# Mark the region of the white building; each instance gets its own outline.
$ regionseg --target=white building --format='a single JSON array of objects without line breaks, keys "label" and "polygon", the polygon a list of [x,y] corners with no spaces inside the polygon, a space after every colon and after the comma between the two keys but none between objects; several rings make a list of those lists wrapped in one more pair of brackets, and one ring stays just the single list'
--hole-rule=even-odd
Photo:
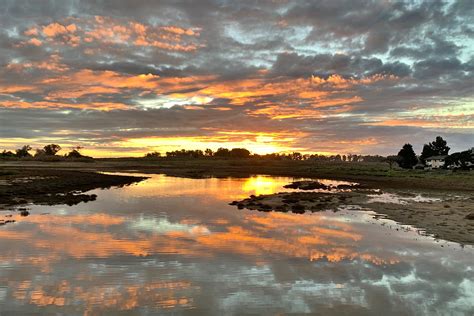
[{"label": "white building", "polygon": [[441,168],[443,167],[445,163],[445,158],[448,156],[446,155],[442,155],[438,156],[433,156],[426,159],[426,166],[431,169],[436,169]]}]

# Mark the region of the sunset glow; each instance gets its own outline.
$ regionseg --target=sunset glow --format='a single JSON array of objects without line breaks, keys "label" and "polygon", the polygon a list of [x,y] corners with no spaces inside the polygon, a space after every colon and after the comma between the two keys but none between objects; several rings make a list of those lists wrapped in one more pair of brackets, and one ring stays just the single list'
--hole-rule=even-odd
[{"label": "sunset glow", "polygon": [[132,7],[117,3],[96,7],[74,2],[65,1],[48,9],[48,15],[33,10],[41,4],[31,4],[30,12],[15,8],[15,3],[5,4],[0,41],[0,146],[11,151],[27,143],[37,148],[52,142],[60,142],[64,148],[82,146],[85,153],[99,157],[140,156],[149,151],[164,152],[184,148],[192,149],[245,147],[254,153],[263,154],[275,152],[390,154],[389,144],[410,142],[417,148],[435,135],[442,133],[455,151],[468,147],[474,133],[473,56],[474,40],[463,31],[473,26],[472,17],[462,1],[448,1],[438,5],[384,1],[354,5],[339,5],[335,11],[327,4],[316,5],[310,1],[269,1],[251,6],[236,2],[176,5],[143,1]]}]

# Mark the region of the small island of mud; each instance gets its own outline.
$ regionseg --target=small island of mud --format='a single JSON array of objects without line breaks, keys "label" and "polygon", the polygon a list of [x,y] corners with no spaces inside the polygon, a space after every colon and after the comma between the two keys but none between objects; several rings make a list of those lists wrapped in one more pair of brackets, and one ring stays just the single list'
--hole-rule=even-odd
[{"label": "small island of mud", "polygon": [[51,205],[60,204],[74,205],[83,202],[92,201],[96,199],[96,195],[92,194],[84,194],[84,192],[99,188],[108,188],[114,186],[122,186],[127,185],[144,180],[144,177],[140,177],[116,175],[104,174],[95,172],[64,170],[38,169],[34,170],[30,169],[11,169],[0,171],[0,205],[7,207],[21,205],[30,203]]},{"label": "small island of mud", "polygon": [[474,244],[474,196],[461,196],[450,193],[431,193],[427,195],[413,192],[395,191],[390,193],[360,188],[356,185],[331,186],[323,184],[317,181],[298,181],[285,186],[285,188],[304,190],[296,192],[284,192],[267,195],[253,196],[240,201],[234,201],[230,203],[240,209],[246,209],[267,212],[271,211],[284,212],[290,212],[300,214],[307,212],[332,211],[336,212],[342,209],[361,210],[370,210],[402,224],[414,226],[437,238],[467,244]]}]

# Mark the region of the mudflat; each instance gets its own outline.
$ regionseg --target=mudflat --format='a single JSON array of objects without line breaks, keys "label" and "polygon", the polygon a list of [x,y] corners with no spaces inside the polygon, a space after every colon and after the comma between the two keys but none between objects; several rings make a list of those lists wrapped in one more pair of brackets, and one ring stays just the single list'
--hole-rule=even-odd
[{"label": "mudflat", "polygon": [[30,203],[41,204],[66,204],[71,205],[83,202],[93,201],[96,197],[92,194],[84,194],[84,192],[99,188],[108,188],[114,186],[119,186],[128,185],[146,179],[143,177],[123,176],[117,175],[111,175],[88,171],[66,170],[40,169],[24,169],[10,168],[0,170],[0,205],[12,206]]},{"label": "mudflat", "polygon": [[[421,192],[389,190],[391,192],[381,192],[380,190],[364,189],[358,186],[339,188],[324,187],[316,185],[304,184],[309,188],[318,187],[317,191],[283,192],[269,195],[251,196],[240,201],[234,201],[230,203],[240,209],[247,209],[266,212],[272,211],[283,212],[290,212],[300,214],[307,212],[332,211],[336,212],[343,209],[352,211],[371,210],[377,212],[376,218],[382,216],[406,225],[411,225],[437,238],[465,244],[474,244],[474,196],[467,194],[456,194],[452,192]],[[307,190],[302,186],[290,185],[286,187]]]}]

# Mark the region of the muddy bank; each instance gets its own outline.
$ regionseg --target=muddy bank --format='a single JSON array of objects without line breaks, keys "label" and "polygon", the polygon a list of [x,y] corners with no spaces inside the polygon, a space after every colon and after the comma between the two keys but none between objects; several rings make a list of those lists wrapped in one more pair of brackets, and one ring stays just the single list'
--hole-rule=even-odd
[{"label": "muddy bank", "polygon": [[94,172],[42,169],[37,170],[27,169],[10,169],[6,170],[0,170],[0,205],[8,206],[12,206],[30,203],[54,205],[55,204],[64,204],[73,205],[82,202],[94,201],[96,198],[95,194],[83,194],[85,192],[93,189],[127,185],[143,180],[143,177],[123,176],[102,174]]},{"label": "muddy bank", "polygon": [[[372,210],[385,217],[406,225],[411,225],[437,238],[465,244],[474,244],[474,197],[470,195],[458,196],[454,194],[442,193],[435,195],[426,195],[409,192],[400,192],[384,193],[371,190],[357,189],[334,189],[324,192],[320,190],[316,192],[285,192],[268,195],[252,196],[240,201],[234,201],[230,203],[238,208],[268,212],[272,211],[300,213],[326,211],[337,211],[342,209],[361,210]],[[314,187],[319,186],[314,183]],[[304,186],[309,185],[305,182]]]}]

